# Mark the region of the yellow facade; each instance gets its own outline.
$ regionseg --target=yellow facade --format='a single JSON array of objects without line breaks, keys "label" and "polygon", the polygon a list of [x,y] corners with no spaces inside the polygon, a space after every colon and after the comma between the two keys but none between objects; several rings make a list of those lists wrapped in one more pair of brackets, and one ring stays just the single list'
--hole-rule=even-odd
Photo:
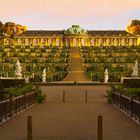
[{"label": "yellow facade", "polygon": [[73,25],[72,27],[62,31],[27,31],[21,35],[12,37],[7,37],[1,38],[0,43],[2,45],[15,45],[13,46],[22,45],[28,46],[26,45],[41,46],[72,46],[70,47],[77,46],[121,46],[135,46],[140,45],[140,37],[138,36],[134,36],[130,34],[125,31],[90,31],[92,30],[87,31],[81,28],[77,25]]},{"label": "yellow facade", "polygon": [[17,46],[22,45],[29,46],[27,45],[40,46],[71,46],[69,47],[78,46],[82,46],[82,41],[80,40],[84,40],[83,41],[84,46],[136,46],[140,45],[140,38],[138,37],[132,37],[134,36],[128,37],[124,37],[126,36],[119,38],[121,37],[113,37],[109,36],[105,38],[101,36],[97,38],[95,37],[87,37],[81,36],[83,37],[72,36],[68,38],[62,38],[59,36],[55,37],[57,38],[50,37],[46,37],[42,36],[38,37],[31,37],[33,38],[27,37],[19,37],[21,36],[13,38],[8,37],[1,39],[0,44],[3,45],[10,45]]}]

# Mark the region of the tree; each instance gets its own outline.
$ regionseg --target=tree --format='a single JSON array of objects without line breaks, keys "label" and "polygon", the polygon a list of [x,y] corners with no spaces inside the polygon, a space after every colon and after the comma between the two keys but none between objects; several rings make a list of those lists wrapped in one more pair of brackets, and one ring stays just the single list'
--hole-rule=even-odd
[{"label": "tree", "polygon": [[4,31],[4,35],[14,35],[16,30],[16,24],[12,22],[6,22],[4,26],[3,33]]},{"label": "tree", "polygon": [[7,22],[4,24],[3,25],[1,21],[0,23],[0,34],[4,34],[5,36],[8,35],[10,36],[15,35],[19,35],[26,31],[27,29],[27,27],[25,26],[23,26],[19,24],[17,24],[13,22]]},{"label": "tree", "polygon": [[17,35],[21,34],[27,30],[27,27],[25,26],[23,26],[19,24],[16,25],[16,30],[15,35]]},{"label": "tree", "polygon": [[3,24],[0,20],[0,36],[2,36],[3,32]]},{"label": "tree", "polygon": [[126,28],[126,31],[130,33],[131,34],[136,35],[140,34],[140,21],[138,20],[132,20],[130,24],[130,26],[129,24]]}]

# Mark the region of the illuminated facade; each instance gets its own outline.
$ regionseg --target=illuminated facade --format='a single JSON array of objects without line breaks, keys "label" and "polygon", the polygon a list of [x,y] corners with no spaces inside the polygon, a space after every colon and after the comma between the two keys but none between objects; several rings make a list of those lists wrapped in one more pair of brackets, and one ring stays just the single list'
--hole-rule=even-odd
[{"label": "illuminated facade", "polygon": [[18,36],[10,37],[6,37],[2,39],[0,43],[3,45],[12,45],[16,46],[19,45],[23,45],[44,46],[72,46],[70,47],[77,46],[121,46],[137,46],[140,44],[140,40],[138,36],[134,36],[130,34],[125,31],[113,30],[106,30],[102,31],[96,30],[98,31],[92,30],[85,30],[81,28],[77,25],[73,25],[72,27],[67,29],[68,30],[61,30],[57,31],[53,30],[45,30],[47,31],[41,30],[34,31],[32,30],[26,31],[26,32]]}]

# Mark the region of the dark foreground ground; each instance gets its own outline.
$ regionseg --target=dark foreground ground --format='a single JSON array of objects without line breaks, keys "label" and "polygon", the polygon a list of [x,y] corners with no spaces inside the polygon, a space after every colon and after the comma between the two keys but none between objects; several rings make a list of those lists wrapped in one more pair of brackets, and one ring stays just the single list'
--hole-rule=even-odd
[{"label": "dark foreground ground", "polygon": [[[105,92],[108,88],[108,86],[49,86],[45,86],[41,88],[46,92],[47,96],[47,102],[43,104],[35,105],[27,110],[28,111],[23,112],[17,116],[0,127],[0,140],[27,140],[26,135],[27,131],[26,126],[26,119],[28,115],[33,115],[33,140],[97,140],[97,116],[102,114],[103,118],[103,140],[140,140],[140,126],[139,126],[129,118],[112,105],[107,103],[104,97]],[[62,95],[64,89],[66,93],[66,102],[62,104]],[[86,89],[88,92],[88,103],[85,103],[85,93]]]}]

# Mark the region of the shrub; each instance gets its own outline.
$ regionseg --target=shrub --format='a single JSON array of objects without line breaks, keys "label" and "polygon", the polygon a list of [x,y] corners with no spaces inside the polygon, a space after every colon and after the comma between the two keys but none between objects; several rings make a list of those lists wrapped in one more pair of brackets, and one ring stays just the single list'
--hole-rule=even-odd
[{"label": "shrub", "polygon": [[124,95],[132,98],[140,101],[140,88],[124,88],[122,91],[123,96]]},{"label": "shrub", "polygon": [[113,99],[113,92],[116,92],[121,93],[123,89],[123,85],[118,85],[116,86],[112,84],[110,86],[110,90],[107,90],[106,93],[108,93],[104,96],[107,98],[107,102],[110,103],[112,103]]},{"label": "shrub", "polygon": [[112,93],[115,92],[119,93],[126,96],[134,99],[140,101],[140,88],[128,88],[124,86],[126,85],[114,85],[116,86],[112,85],[111,84],[110,88],[111,89],[106,91],[107,95],[104,96],[106,97],[108,102],[111,103],[112,101]]},{"label": "shrub", "polygon": [[106,93],[108,93],[104,96],[107,98],[107,102],[109,103],[113,103],[112,102],[113,98],[112,100],[113,95],[112,97],[113,93],[112,95],[113,91],[111,90],[107,90]]},{"label": "shrub", "polygon": [[16,96],[24,95],[26,93],[32,92],[33,90],[33,85],[29,84],[24,84],[23,86],[19,86],[7,88],[4,89],[5,93],[7,97]]},{"label": "shrub", "polygon": [[35,88],[35,92],[37,96],[37,103],[42,103],[46,101],[46,94],[42,92],[42,91],[39,86],[36,86]]}]

